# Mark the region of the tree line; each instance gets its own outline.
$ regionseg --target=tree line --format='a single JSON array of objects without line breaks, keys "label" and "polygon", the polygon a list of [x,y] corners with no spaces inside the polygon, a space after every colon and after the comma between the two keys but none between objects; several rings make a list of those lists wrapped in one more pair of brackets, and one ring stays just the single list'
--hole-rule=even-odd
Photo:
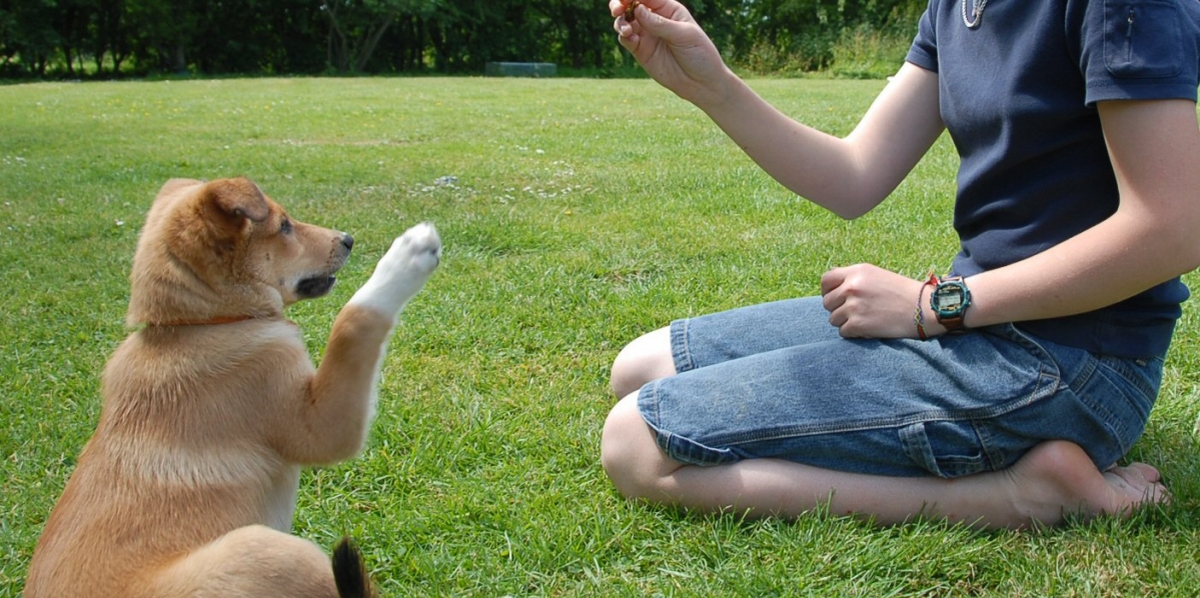
[{"label": "tree line", "polygon": [[[601,74],[633,64],[615,40],[605,0],[231,0],[0,0],[0,77],[13,78],[141,76],[158,73],[180,73],[270,75],[338,73],[478,73],[491,61],[554,62],[562,68]],[[683,0],[731,61],[762,62],[765,55],[813,71],[829,65],[839,41],[854,33],[901,31],[908,36],[926,0]]]}]

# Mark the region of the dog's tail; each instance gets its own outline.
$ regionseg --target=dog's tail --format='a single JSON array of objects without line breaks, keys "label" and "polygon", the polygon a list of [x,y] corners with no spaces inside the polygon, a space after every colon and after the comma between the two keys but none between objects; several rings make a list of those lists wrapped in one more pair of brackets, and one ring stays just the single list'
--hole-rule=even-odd
[{"label": "dog's tail", "polygon": [[332,559],[332,566],[336,587],[341,598],[376,598],[376,593],[366,568],[363,556],[350,537],[346,536],[338,543],[333,552]]}]

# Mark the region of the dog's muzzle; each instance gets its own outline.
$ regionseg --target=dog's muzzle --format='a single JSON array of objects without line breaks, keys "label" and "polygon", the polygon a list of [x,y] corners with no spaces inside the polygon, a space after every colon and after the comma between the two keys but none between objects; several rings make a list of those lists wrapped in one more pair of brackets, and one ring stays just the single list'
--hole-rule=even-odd
[{"label": "dog's muzzle", "polygon": [[[301,280],[295,287],[295,291],[299,299],[309,299],[323,296],[331,290],[336,282],[336,276],[330,274],[315,276]],[[335,253],[340,254],[335,259],[337,264],[333,270],[337,272],[348,257],[354,245],[354,240],[351,235],[343,233],[337,240]]]},{"label": "dog's muzzle", "polygon": [[306,299],[320,297],[328,293],[333,287],[336,281],[336,276],[319,276],[301,280],[296,287],[296,292],[299,298]]}]

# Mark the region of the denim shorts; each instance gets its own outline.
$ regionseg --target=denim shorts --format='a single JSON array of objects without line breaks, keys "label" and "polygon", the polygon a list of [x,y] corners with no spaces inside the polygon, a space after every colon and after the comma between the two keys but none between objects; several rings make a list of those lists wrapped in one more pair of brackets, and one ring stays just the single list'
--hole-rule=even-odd
[{"label": "denim shorts", "polygon": [[694,465],[719,465],[750,458],[777,458],[829,469],[878,475],[955,477],[1007,468],[1035,444],[1052,439],[1069,440],[1081,446],[1101,470],[1117,462],[1142,434],[1161,383],[1163,356],[1134,359],[1105,356],[1040,340],[1009,323],[923,341],[904,339],[842,339],[817,296],[769,303],[671,322],[671,340],[677,375],[647,383],[637,396],[640,412],[655,433],[658,445],[673,459]]}]

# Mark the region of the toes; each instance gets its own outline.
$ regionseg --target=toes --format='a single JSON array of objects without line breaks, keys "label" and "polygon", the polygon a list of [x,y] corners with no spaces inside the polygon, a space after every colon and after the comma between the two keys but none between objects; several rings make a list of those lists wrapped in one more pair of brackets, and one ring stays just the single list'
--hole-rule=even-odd
[{"label": "toes", "polygon": [[440,245],[440,240],[434,226],[429,223],[420,223],[407,230],[401,237],[407,241],[425,247],[432,247]]},{"label": "toes", "polygon": [[1143,488],[1150,485],[1160,483],[1161,476],[1157,469],[1147,464],[1141,463],[1134,463],[1127,466],[1115,466],[1110,468],[1104,472],[1107,477],[1112,476],[1124,484],[1136,488]]},{"label": "toes", "polygon": [[1123,471],[1115,468],[1104,472],[1103,476],[1110,489],[1121,497],[1121,501],[1141,499],[1142,493],[1135,488],[1145,488],[1147,485],[1144,480],[1137,481],[1129,472]]},{"label": "toes", "polygon": [[400,237],[396,241],[396,245],[407,248],[420,262],[422,266],[428,267],[430,261],[435,267],[440,259],[441,251],[440,239],[433,225],[428,223],[421,223],[409,229]]},{"label": "toes", "polygon": [[1134,505],[1145,503],[1153,504],[1170,501],[1170,494],[1165,485],[1160,482],[1161,475],[1156,468],[1146,464],[1136,463],[1123,467],[1112,467],[1104,472],[1104,478],[1112,490]]},{"label": "toes", "polygon": [[[1013,478],[1017,483],[1018,496],[1028,504],[1017,503],[1024,508],[1061,513],[1063,509],[1082,508],[1085,515],[1127,515],[1141,505],[1161,504],[1170,501],[1171,497],[1158,470],[1144,463],[1134,463],[1127,466],[1109,468],[1102,472],[1095,468],[1090,459],[1077,445],[1063,441],[1050,441],[1037,446],[1012,467]],[[1044,522],[1055,522],[1052,516],[1034,516]]]},{"label": "toes", "polygon": [[1161,474],[1157,469],[1150,465],[1145,463],[1136,462],[1122,468],[1122,469],[1137,471],[1140,476],[1148,482],[1153,483],[1161,482]]}]

